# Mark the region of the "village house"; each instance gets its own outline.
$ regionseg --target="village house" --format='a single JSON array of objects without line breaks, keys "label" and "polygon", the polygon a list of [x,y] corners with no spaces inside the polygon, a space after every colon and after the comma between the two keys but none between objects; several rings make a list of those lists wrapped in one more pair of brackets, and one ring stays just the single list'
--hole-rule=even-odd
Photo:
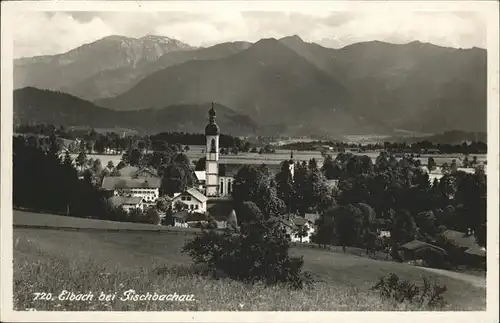
[{"label": "village house", "polygon": [[293,214],[287,216],[283,219],[280,220],[280,221],[288,236],[291,242],[310,243],[312,236],[316,230],[315,222],[317,218],[315,214],[309,214],[308,218]]},{"label": "village house", "polygon": [[402,260],[409,263],[417,265],[422,265],[426,264],[432,266],[443,264],[447,257],[447,253],[444,249],[432,244],[417,240],[413,240],[405,244],[400,247],[400,251],[399,253]]},{"label": "village house", "polygon": [[466,233],[453,230],[447,230],[438,235],[437,243],[445,247],[449,252],[455,262],[460,264],[480,266],[486,266],[486,248],[479,246],[476,241],[472,231]]},{"label": "village house", "polygon": [[109,199],[109,200],[111,204],[115,207],[121,207],[127,212],[129,212],[134,209],[137,209],[143,212],[145,204],[142,202],[142,198],[138,197],[115,196],[114,196]]},{"label": "village house", "polygon": [[113,196],[138,197],[142,199],[142,203],[147,207],[156,205],[156,203],[159,197],[159,191],[161,184],[161,179],[156,177],[142,178],[144,177],[132,177],[120,176],[116,177],[108,176],[104,176],[102,184],[102,189],[111,192]]},{"label": "village house", "polygon": [[207,209],[207,197],[195,188],[191,188],[181,193],[175,193],[173,197],[169,198],[172,208],[175,209],[175,204],[180,202],[185,205],[186,209],[192,212],[206,213]]},{"label": "village house", "polygon": [[150,177],[160,178],[156,170],[151,168],[147,167],[140,168],[135,166],[125,166],[125,167],[118,169],[119,175],[120,176],[124,177],[141,178],[152,178]]}]

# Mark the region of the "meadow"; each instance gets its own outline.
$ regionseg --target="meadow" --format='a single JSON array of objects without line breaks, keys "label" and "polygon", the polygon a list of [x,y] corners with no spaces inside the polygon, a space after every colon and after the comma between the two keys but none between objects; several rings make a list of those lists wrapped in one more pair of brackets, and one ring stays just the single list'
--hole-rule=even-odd
[{"label": "meadow", "polygon": [[[250,286],[227,279],[216,280],[198,274],[191,264],[191,259],[179,251],[192,235],[146,232],[60,231],[56,230],[15,228],[13,237],[14,249],[14,298],[16,310],[62,310],[241,310],[423,310],[411,304],[396,304],[380,299],[376,293],[370,290],[380,276],[393,272],[406,279],[418,280],[424,275],[449,287],[444,296],[448,303],[446,310],[485,310],[485,278],[456,274],[450,275],[443,271],[431,271],[409,265],[317,249],[292,247],[291,254],[304,256],[304,269],[312,273],[315,280],[313,288],[296,291],[283,286],[266,287],[261,285]],[[139,293],[161,293],[194,294],[195,301],[188,302],[163,301],[139,302],[117,300],[102,303],[96,300],[85,302],[58,300],[57,296],[63,290],[84,293],[91,291],[95,294],[102,292],[120,294],[129,289],[133,289]],[[34,300],[34,292],[51,292],[55,301]],[[40,214],[26,214],[19,216],[22,212],[16,212],[17,224],[23,223]],[[59,217],[61,225],[69,226],[68,221],[77,226],[72,218]]]},{"label": "meadow", "polygon": [[[263,163],[268,164],[280,164],[281,162],[290,158],[290,150],[277,149],[275,153],[263,154],[247,152],[236,155],[220,155],[220,163],[225,164],[242,164],[259,165]],[[426,165],[429,157],[433,157],[437,165],[441,165],[445,163],[451,164],[454,158],[460,166],[463,155],[459,154],[440,154],[426,155],[424,154],[419,157],[422,165]],[[317,160],[320,168],[323,162],[321,151],[293,151],[295,161],[308,161],[313,158]],[[112,155],[88,154],[87,158],[100,159],[103,166],[107,165],[108,161],[112,161],[115,166],[121,161],[121,155]],[[184,152],[191,161],[195,161],[204,156],[204,146],[190,146],[189,150]],[[356,153],[356,154],[369,156],[374,163],[380,152]],[[477,155],[479,163],[486,160],[486,155]],[[332,151],[331,155],[335,158],[337,153]],[[70,154],[73,159],[77,157],[77,154]],[[473,154],[468,159],[472,159]]]}]

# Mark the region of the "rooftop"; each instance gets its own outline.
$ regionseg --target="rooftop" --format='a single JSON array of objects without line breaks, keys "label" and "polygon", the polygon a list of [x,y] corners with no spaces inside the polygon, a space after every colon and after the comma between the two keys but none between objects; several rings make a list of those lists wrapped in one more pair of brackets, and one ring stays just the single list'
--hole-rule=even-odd
[{"label": "rooftop", "polygon": [[447,240],[451,242],[458,247],[466,249],[466,252],[471,251],[468,253],[482,253],[481,249],[486,253],[477,243],[474,236],[465,234],[465,233],[453,230],[445,230],[441,235]]},{"label": "rooftop", "polygon": [[199,201],[202,202],[202,203],[207,201],[207,197],[196,189],[195,188],[191,188],[184,192],[192,196]]},{"label": "rooftop", "polygon": [[413,240],[401,246],[402,249],[408,249],[406,250],[416,251],[420,249],[427,248],[429,248],[442,253],[447,254],[445,250],[432,244],[417,240]]},{"label": "rooftop", "polygon": [[137,178],[122,176],[116,177],[108,176],[104,176],[102,184],[102,188],[108,190],[124,189],[143,188],[148,188],[153,189],[160,188],[161,184],[161,178],[154,177],[144,178]]},{"label": "rooftop", "polygon": [[128,197],[118,196],[114,196],[109,199],[109,200],[113,206],[118,207],[118,206],[127,205],[136,205],[142,202],[142,198],[140,197]]}]

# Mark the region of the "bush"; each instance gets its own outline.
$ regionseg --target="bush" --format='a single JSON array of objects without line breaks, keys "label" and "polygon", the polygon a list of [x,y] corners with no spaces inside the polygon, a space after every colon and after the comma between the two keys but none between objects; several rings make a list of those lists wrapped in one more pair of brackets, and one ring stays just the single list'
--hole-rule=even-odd
[{"label": "bush", "polygon": [[443,308],[446,304],[442,294],[448,289],[445,285],[441,285],[437,282],[432,283],[425,277],[423,277],[423,283],[421,286],[417,286],[415,282],[411,283],[411,281],[400,279],[396,274],[392,273],[385,277],[380,277],[376,285],[372,287],[372,290],[379,290],[381,297],[392,300],[399,303],[407,302],[412,303],[416,303],[422,307],[426,306],[430,308]]},{"label": "bush", "polygon": [[311,285],[312,281],[310,274],[302,271],[303,261],[302,257],[296,258],[288,256],[289,243],[283,231],[276,220],[254,220],[241,227],[241,231],[232,229],[227,229],[223,231],[209,230],[204,230],[202,234],[189,242],[183,247],[183,251],[191,256],[196,264],[205,264],[212,273],[229,277],[236,280],[251,283],[261,281],[269,285],[280,283],[287,283],[293,288],[299,289]]}]

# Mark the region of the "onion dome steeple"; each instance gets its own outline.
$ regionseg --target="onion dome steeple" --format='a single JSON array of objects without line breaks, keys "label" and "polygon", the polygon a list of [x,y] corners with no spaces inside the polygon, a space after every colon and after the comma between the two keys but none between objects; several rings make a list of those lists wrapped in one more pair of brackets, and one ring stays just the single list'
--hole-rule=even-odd
[{"label": "onion dome steeple", "polygon": [[205,134],[208,135],[219,135],[220,131],[218,126],[215,121],[216,113],[214,107],[214,103],[212,103],[212,106],[210,110],[209,111],[209,122],[206,127],[205,130]]}]

